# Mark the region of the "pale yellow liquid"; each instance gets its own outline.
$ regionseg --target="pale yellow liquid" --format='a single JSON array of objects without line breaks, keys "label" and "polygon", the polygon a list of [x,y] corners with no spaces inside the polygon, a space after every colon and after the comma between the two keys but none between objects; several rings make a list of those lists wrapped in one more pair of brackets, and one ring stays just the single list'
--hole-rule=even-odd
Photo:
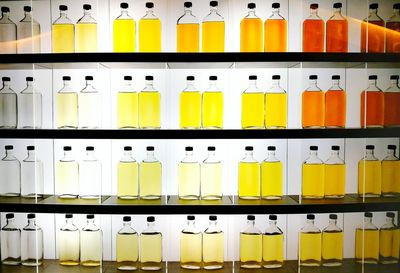
[{"label": "pale yellow liquid", "polygon": [[282,167],[282,162],[267,162],[263,161],[261,165],[261,192],[262,198],[267,199],[281,199],[283,194],[283,180],[282,176],[283,172]]},{"label": "pale yellow liquid", "polygon": [[117,124],[118,128],[138,128],[138,92],[119,92],[117,96],[118,100],[117,105]]},{"label": "pale yellow liquid", "polygon": [[76,24],[76,52],[97,52],[97,24],[93,23],[80,23]]},{"label": "pale yellow liquid", "polygon": [[300,259],[300,265],[307,266],[319,266],[321,263],[321,240],[322,242],[321,236],[322,238],[321,233],[305,233],[301,232],[300,235],[299,251]]},{"label": "pale yellow liquid", "polygon": [[78,128],[78,93],[56,93],[56,128]]},{"label": "pale yellow liquid", "polygon": [[342,164],[325,164],[325,198],[340,198],[344,197],[345,191],[346,169],[346,165]]},{"label": "pale yellow liquid", "polygon": [[380,232],[379,243],[380,245],[379,250],[380,258],[379,258],[381,263],[397,263],[399,259],[400,239],[400,230],[398,229],[381,229]]},{"label": "pale yellow liquid", "polygon": [[224,259],[224,235],[222,231],[218,233],[204,233],[202,242],[203,246],[202,247],[203,267],[206,269],[218,269],[223,267]]},{"label": "pale yellow liquid", "polygon": [[238,183],[238,192],[239,198],[246,199],[259,199],[260,195],[260,167],[259,163],[255,162],[250,163],[244,162],[239,162]]},{"label": "pale yellow liquid", "polygon": [[79,101],[78,103],[79,107],[78,106],[79,118],[79,128],[101,128],[101,114],[99,110],[102,106],[101,95],[98,93],[79,93],[78,97]]},{"label": "pale yellow liquid", "polygon": [[374,264],[378,263],[379,255],[379,230],[363,230],[356,228],[356,236],[355,257],[356,261],[362,263],[374,263]]},{"label": "pale yellow liquid", "polygon": [[264,127],[264,93],[242,93],[242,111],[241,109],[242,116],[242,129],[259,129]]},{"label": "pale yellow liquid", "polygon": [[222,198],[222,163],[203,163],[201,166],[201,193],[202,199],[210,200]]},{"label": "pale yellow liquid", "polygon": [[113,34],[114,52],[134,52],[136,47],[136,25],[134,20],[130,19],[115,19],[113,26]]},{"label": "pale yellow liquid", "polygon": [[125,199],[137,199],[139,195],[139,191],[138,162],[118,162],[118,187],[117,194],[118,198]]},{"label": "pale yellow liquid", "polygon": [[159,92],[139,92],[139,128],[161,128],[160,115],[160,105],[161,97]]},{"label": "pale yellow liquid", "polygon": [[358,166],[358,195],[362,198],[365,194],[365,197],[379,197],[381,193],[381,163],[378,161],[374,161],[360,160]]},{"label": "pale yellow liquid", "polygon": [[262,259],[263,249],[262,250],[263,243],[262,234],[252,234],[240,233],[240,267],[245,268],[261,268],[262,263]]},{"label": "pale yellow liquid", "polygon": [[325,168],[324,164],[303,164],[302,173],[302,198],[321,199],[324,195],[325,172]]},{"label": "pale yellow liquid", "polygon": [[384,160],[381,165],[382,171],[382,194],[385,196],[392,196],[399,195],[400,193],[400,161],[398,160],[394,161],[390,161]]},{"label": "pale yellow liquid", "polygon": [[142,52],[161,52],[161,21],[158,19],[141,19],[139,22],[139,51]]},{"label": "pale yellow liquid", "polygon": [[195,129],[201,127],[201,96],[200,92],[196,91],[192,91],[188,92],[185,91],[180,93],[180,128],[187,129]]},{"label": "pale yellow liquid", "polygon": [[200,269],[202,260],[202,234],[200,233],[197,234],[185,233],[182,232],[180,236],[180,264],[182,268],[193,269]]},{"label": "pale yellow liquid", "polygon": [[102,235],[101,231],[81,231],[81,242],[80,244],[81,248],[80,255],[81,255],[80,262],[82,266],[100,266],[102,259]]},{"label": "pale yellow liquid", "polygon": [[138,265],[139,250],[138,233],[132,234],[116,234],[116,256],[117,268],[120,270],[133,270],[137,269]]},{"label": "pale yellow liquid", "polygon": [[140,236],[140,262],[142,270],[158,270],[162,268],[162,237],[161,233],[143,234],[143,232]]},{"label": "pale yellow liquid", "polygon": [[178,170],[178,180],[179,198],[184,199],[198,199],[200,194],[200,165],[197,163],[179,163]]},{"label": "pale yellow liquid", "polygon": [[80,240],[79,231],[66,231],[60,230],[58,236],[59,261],[61,265],[78,265],[79,263],[80,245]]},{"label": "pale yellow liquid", "polygon": [[222,92],[215,92],[205,91],[202,96],[202,122],[203,128],[210,129],[219,129],[223,128],[224,106],[224,100]]},{"label": "pale yellow liquid", "polygon": [[286,128],[287,120],[287,93],[266,93],[265,98],[265,128]]},{"label": "pale yellow liquid", "polygon": [[335,231],[337,232],[324,231],[322,234],[322,264],[325,266],[338,266],[342,264],[343,256],[343,232],[339,231],[339,232]]},{"label": "pale yellow liquid", "polygon": [[196,24],[177,24],[177,52],[199,52],[199,24],[195,23]]},{"label": "pale yellow liquid", "polygon": [[63,198],[77,198],[79,194],[79,177],[78,162],[57,162],[56,166],[55,179],[55,192],[58,197]]},{"label": "pale yellow liquid", "polygon": [[263,247],[262,245],[263,253],[263,267],[266,268],[277,268],[282,266],[283,265],[284,257],[284,235],[282,234],[264,234],[262,235],[263,241]]},{"label": "pale yellow liquid", "polygon": [[162,166],[160,162],[142,162],[139,169],[140,197],[143,199],[157,199],[161,198],[162,180]]},{"label": "pale yellow liquid", "polygon": [[224,52],[225,44],[225,24],[222,20],[222,22],[203,22],[202,25],[202,51],[205,52]]},{"label": "pale yellow liquid", "polygon": [[74,53],[75,51],[75,32],[74,25],[72,24],[53,24],[52,27],[52,52],[55,53]]}]

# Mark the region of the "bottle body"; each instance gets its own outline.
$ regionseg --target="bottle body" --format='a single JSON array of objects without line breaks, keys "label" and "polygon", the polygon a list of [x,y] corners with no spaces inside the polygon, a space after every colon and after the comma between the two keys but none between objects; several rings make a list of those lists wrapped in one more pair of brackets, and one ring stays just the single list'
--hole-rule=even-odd
[{"label": "bottle body", "polygon": [[384,53],[385,47],[384,48],[385,40],[385,22],[380,18],[376,20],[375,19],[371,20],[364,20],[361,24],[361,52],[363,53],[367,52],[372,53]]},{"label": "bottle body", "polygon": [[348,23],[347,19],[340,15],[335,14],[327,21],[326,26],[326,52],[340,52],[344,53],[348,52]]},{"label": "bottle body", "polygon": [[287,93],[272,93],[266,92],[265,97],[265,128],[278,129],[282,128],[286,128],[287,122]]},{"label": "bottle body", "polygon": [[161,117],[160,109],[161,97],[159,91],[141,91],[139,94],[139,127],[148,129],[151,128],[161,128],[161,123],[160,119]]},{"label": "bottle body", "polygon": [[384,123],[384,96],[383,92],[379,91],[370,91],[364,90],[361,94],[361,103],[360,122],[362,128],[383,127]]},{"label": "bottle body", "polygon": [[28,266],[40,266],[43,262],[43,232],[41,228],[35,225],[34,226],[28,225],[21,232],[21,264]]},{"label": "bottle body", "polygon": [[303,52],[324,52],[324,43],[325,37],[324,22],[321,18],[317,17],[319,18],[306,19],[303,23]]},{"label": "bottle body", "polygon": [[20,92],[18,99],[18,111],[19,109],[18,118],[18,126],[21,128],[33,128],[38,129],[42,128],[42,96],[39,92],[27,93]]},{"label": "bottle body", "polygon": [[70,266],[79,265],[80,251],[80,233],[78,229],[74,226],[73,225],[71,229],[66,227],[61,228],[58,234],[58,245],[59,261],[61,265]]},{"label": "bottle body", "polygon": [[324,230],[322,233],[322,265],[327,266],[339,266],[342,264],[343,256],[343,231],[339,230]]},{"label": "bottle body", "polygon": [[320,199],[324,197],[325,170],[325,167],[323,163],[310,163],[304,162],[302,169],[302,198],[311,199]]},{"label": "bottle body", "polygon": [[78,127],[78,94],[75,92],[59,92],[56,96],[56,127],[63,129],[73,129]]},{"label": "bottle body", "polygon": [[323,128],[325,125],[325,96],[323,91],[319,90],[305,90],[302,95],[302,128]]},{"label": "bottle body", "polygon": [[390,20],[386,22],[386,52],[389,53],[396,53],[400,52],[400,39],[399,35],[400,29],[400,21],[398,20]]},{"label": "bottle body", "polygon": [[138,169],[139,165],[136,161],[126,162],[120,161],[118,164],[118,189],[117,194],[118,198],[123,199],[137,199],[139,196],[139,173]]},{"label": "bottle body", "polygon": [[263,52],[263,24],[261,19],[257,17],[255,18],[250,18],[244,17],[240,23],[240,52]]},{"label": "bottle body", "polygon": [[17,127],[17,95],[13,92],[1,92],[1,89],[0,92],[0,128],[8,128],[12,129]]},{"label": "bottle body", "polygon": [[81,254],[80,263],[83,266],[88,266],[92,267],[96,266],[100,266],[102,259],[102,234],[101,230],[87,230],[83,229],[81,233],[80,250],[80,256]]},{"label": "bottle body", "polygon": [[398,182],[400,178],[400,162],[398,159],[392,160],[387,160],[383,159],[381,163],[382,181],[381,189],[383,197],[384,196],[398,196],[400,193],[400,187]]},{"label": "bottle body", "polygon": [[223,21],[203,21],[202,24],[202,52],[224,52],[225,50],[225,22]]},{"label": "bottle body", "polygon": [[279,268],[283,266],[284,258],[284,236],[282,232],[279,228],[275,228],[277,229],[273,231],[268,231],[263,233],[262,237],[263,243],[262,247],[263,251],[263,268]]},{"label": "bottle body", "polygon": [[21,164],[21,196],[31,198],[39,198],[43,197],[44,189],[43,163],[39,160],[34,159],[30,160],[25,159]]},{"label": "bottle body", "polygon": [[282,17],[278,19],[271,19],[273,18],[267,19],[264,23],[264,52],[287,52],[287,21]]},{"label": "bottle body", "polygon": [[21,165],[19,161],[14,157],[7,157],[7,156],[0,161],[0,171],[1,175],[0,184],[0,196],[19,196],[21,191]]},{"label": "bottle body", "polygon": [[140,165],[139,177],[140,189],[140,198],[145,199],[160,199],[162,191],[162,165],[159,161],[149,162],[144,161]]},{"label": "bottle body", "polygon": [[185,129],[197,129],[201,127],[201,106],[202,104],[201,99],[201,95],[199,91],[193,91],[182,91],[180,95],[180,128]]},{"label": "bottle body", "polygon": [[334,90],[332,88],[325,93],[325,128],[344,128],[346,124],[346,94],[344,90]]},{"label": "bottle body", "polygon": [[222,91],[213,91],[205,91],[202,95],[202,127],[208,129],[223,129],[224,109],[224,97]]},{"label": "bottle body", "polygon": [[125,226],[117,233],[116,238],[116,254],[117,268],[120,270],[135,270],[138,268],[139,252],[139,238],[137,233],[133,229],[127,230]]},{"label": "bottle body", "polygon": [[240,232],[240,267],[245,268],[261,268],[262,264],[262,256],[263,252],[262,248],[263,244],[262,235],[259,233],[252,233]]},{"label": "bottle body", "polygon": [[178,193],[180,199],[199,199],[200,195],[200,165],[196,162],[180,162],[178,168],[178,183],[179,195]]},{"label": "bottle body", "polygon": [[126,129],[133,128],[139,128],[138,105],[138,92],[131,90],[130,85],[125,89],[129,90],[127,91],[118,92],[117,97],[117,124],[118,128]]},{"label": "bottle body", "polygon": [[79,127],[87,129],[95,129],[101,127],[101,118],[102,114],[99,110],[102,106],[101,94],[97,92],[86,92],[82,91],[78,96],[79,102],[79,108],[78,106],[79,114],[78,112],[79,120]]},{"label": "bottle body", "polygon": [[83,22],[78,22],[76,25],[76,52],[80,53],[93,52],[97,52],[97,24],[95,23]]},{"label": "bottle body", "polygon": [[140,238],[140,264],[142,270],[160,270],[162,267],[162,234],[159,232],[152,231],[154,232],[145,232],[141,233]]},{"label": "bottle body", "polygon": [[67,6],[60,6],[60,16],[57,20],[53,22],[52,27],[52,53],[75,53],[75,27],[73,23],[67,16]]},{"label": "bottle body", "polygon": [[322,237],[321,232],[316,231],[314,232],[305,232],[301,231],[299,237],[299,241],[300,247],[299,245],[300,265],[303,266],[320,266],[321,262],[321,249]]},{"label": "bottle body", "polygon": [[16,54],[17,52],[17,27],[14,22],[12,22],[9,18],[9,8],[8,11],[2,11],[2,16],[0,19],[0,40],[1,50],[0,48],[1,53],[6,54]]},{"label": "bottle body", "polygon": [[200,232],[192,233],[194,232],[188,232],[184,230],[181,232],[180,239],[180,267],[187,269],[200,269],[202,264],[202,233]]},{"label": "bottle body", "polygon": [[381,194],[381,178],[382,180],[381,171],[381,165],[379,160],[369,160],[361,159],[358,164],[358,195],[361,197],[379,197]]},{"label": "bottle body", "polygon": [[278,161],[270,161],[264,160],[261,164],[261,195],[263,199],[281,199],[283,195],[283,176],[282,178],[283,171],[282,162]]},{"label": "bottle body", "polygon": [[212,200],[221,199],[222,197],[222,162],[203,162],[201,165],[201,194],[202,199],[208,200]]},{"label": "bottle body", "polygon": [[264,92],[250,93],[246,93],[245,91],[242,95],[242,112],[241,110],[242,116],[241,121],[243,129],[260,129],[264,127]]},{"label": "bottle body", "polygon": [[213,269],[211,270],[223,268],[224,262],[224,233],[221,231],[208,232],[207,230],[203,233],[202,248],[203,254],[202,252],[203,265],[204,269]]},{"label": "bottle body", "polygon": [[1,263],[7,265],[19,265],[21,261],[21,231],[16,227],[14,223],[8,223],[0,230],[1,236]]},{"label": "bottle body", "polygon": [[258,162],[248,162],[240,161],[238,167],[238,194],[239,198],[244,199],[260,199],[260,166]]},{"label": "bottle body", "polygon": [[27,19],[27,14],[24,19],[20,21],[17,30],[17,53],[41,53],[41,35],[40,24],[31,18]]},{"label": "bottle body", "polygon": [[116,18],[113,23],[113,38],[114,52],[135,52],[136,48],[136,25],[135,21],[131,18]]},{"label": "bottle body", "polygon": [[379,259],[379,231],[376,229],[370,229],[356,228],[356,237],[355,256],[356,262],[363,263],[368,263],[377,264]]},{"label": "bottle body", "polygon": [[75,161],[59,161],[56,165],[55,179],[56,183],[55,184],[55,194],[60,198],[77,198],[79,195],[79,164]]},{"label": "bottle body", "polygon": [[101,197],[102,179],[102,168],[101,163],[96,160],[83,160],[79,166],[79,182],[80,190],[79,197],[85,199],[96,199]]},{"label": "bottle body", "polygon": [[324,167],[325,169],[324,180],[325,178],[324,187],[324,197],[327,198],[343,198],[345,194],[346,169],[346,165],[344,163],[342,164],[329,164],[325,163]]},{"label": "bottle body", "polygon": [[147,18],[149,19],[142,18],[139,22],[139,52],[161,52],[162,43],[161,38],[162,28],[160,19],[156,18]]}]

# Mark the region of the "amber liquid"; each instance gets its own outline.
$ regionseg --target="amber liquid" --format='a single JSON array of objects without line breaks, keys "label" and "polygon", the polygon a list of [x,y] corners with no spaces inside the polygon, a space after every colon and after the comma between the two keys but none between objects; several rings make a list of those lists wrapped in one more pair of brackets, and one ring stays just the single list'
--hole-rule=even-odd
[{"label": "amber liquid", "polygon": [[303,23],[303,52],[324,52],[324,21],[322,20],[310,20],[306,19]]},{"label": "amber liquid", "polygon": [[264,52],[287,52],[287,20],[270,20],[266,20],[264,24]]},{"label": "amber liquid", "polygon": [[348,52],[348,21],[346,20],[328,20],[326,26],[326,52]]},{"label": "amber liquid", "polygon": [[222,20],[222,22],[203,22],[202,25],[202,51],[205,52],[224,52],[225,44],[225,24]]},{"label": "amber liquid", "polygon": [[240,52],[263,52],[262,36],[263,32],[261,19],[257,18],[244,18],[240,24]]},{"label": "amber liquid", "polygon": [[305,91],[302,95],[302,128],[317,128],[324,127],[325,121],[324,117],[325,113],[325,106],[324,93],[321,91]]},{"label": "amber liquid", "polygon": [[199,52],[199,24],[195,23],[192,23],[188,24],[177,24],[177,52]]},{"label": "amber liquid", "polygon": [[385,93],[384,94],[384,126],[390,127],[391,126],[400,126],[400,92],[387,92]]},{"label": "amber liquid", "polygon": [[387,22],[386,25],[386,53],[399,53],[400,51],[400,22]]},{"label": "amber liquid", "polygon": [[346,94],[344,91],[330,90],[325,93],[325,127],[345,127],[346,119]]},{"label": "amber liquid", "polygon": [[382,20],[380,21],[369,21],[369,23],[365,22],[361,22],[361,52],[369,52],[382,53],[384,52],[385,32],[384,21]]},{"label": "amber liquid", "polygon": [[374,92],[376,91],[369,92],[363,91],[361,94],[361,113],[360,111],[361,126],[362,128],[367,127],[382,127],[384,123],[384,92]]}]

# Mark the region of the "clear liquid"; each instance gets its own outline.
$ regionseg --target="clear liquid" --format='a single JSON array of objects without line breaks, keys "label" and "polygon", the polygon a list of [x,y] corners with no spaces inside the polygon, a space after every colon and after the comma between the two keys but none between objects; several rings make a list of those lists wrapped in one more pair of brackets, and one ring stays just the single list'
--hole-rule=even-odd
[{"label": "clear liquid", "polygon": [[102,179],[102,175],[101,164],[97,161],[85,161],[85,160],[80,163],[79,168],[79,178],[80,194],[80,198],[89,199],[98,199],[101,195]]},{"label": "clear liquid", "polygon": [[302,198],[315,199],[320,199],[324,197],[325,170],[324,164],[303,164],[302,177]]},{"label": "clear liquid", "polygon": [[138,128],[138,92],[119,92],[117,96],[118,96],[117,115],[117,124],[118,128]]},{"label": "clear liquid", "polygon": [[161,97],[159,92],[154,91],[150,92],[139,92],[139,124],[140,128],[160,128],[161,126],[160,117],[161,119],[160,109],[160,105]]},{"label": "clear liquid", "polygon": [[26,94],[20,93],[18,99],[18,111],[19,109],[18,118],[18,124],[19,128],[42,128],[42,97],[40,93],[28,93]]},{"label": "clear liquid", "polygon": [[17,52],[17,43],[16,45],[17,32],[16,34],[17,29],[15,24],[0,24],[0,52],[3,54],[16,54]]},{"label": "clear liquid", "polygon": [[322,234],[322,264],[325,266],[339,266],[342,264],[343,256],[343,232],[341,231],[324,231]]},{"label": "clear liquid", "polygon": [[162,237],[161,233],[149,233],[143,234],[143,232],[140,236],[140,261],[141,261],[140,265],[142,270],[160,270],[162,267]]},{"label": "clear liquid", "polygon": [[399,259],[400,239],[400,230],[396,228],[397,229],[381,229],[379,233],[380,234],[379,241],[380,246],[379,249],[379,255],[380,255],[379,259],[380,263],[388,264],[391,263],[398,263]]},{"label": "clear liquid", "polygon": [[12,265],[17,265],[20,263],[21,259],[21,235],[19,230],[17,229],[4,229],[4,227],[1,231],[1,260],[3,264]]},{"label": "clear liquid", "polygon": [[360,160],[358,166],[358,195],[362,198],[365,194],[365,197],[379,197],[381,193],[381,163],[378,161],[374,161]]},{"label": "clear liquid", "polygon": [[383,160],[382,163],[381,167],[382,175],[382,195],[385,196],[395,196],[400,194],[400,162],[399,160],[393,161]]},{"label": "clear liquid", "polygon": [[205,91],[202,96],[202,122],[203,128],[210,129],[223,129],[224,109],[224,100],[222,92],[217,92]]},{"label": "clear liquid", "polygon": [[79,128],[101,128],[101,123],[102,111],[100,110],[102,106],[101,97],[100,93],[80,93],[78,97],[79,97]]},{"label": "clear liquid", "polygon": [[0,174],[1,172],[0,181],[0,196],[19,196],[20,194],[21,181],[20,170],[21,169],[20,164],[17,160],[10,161],[2,160],[0,162]]},{"label": "clear liquid", "polygon": [[91,23],[77,23],[76,26],[76,52],[83,52],[81,53],[88,52],[97,52],[97,24]]},{"label": "clear liquid", "polygon": [[136,25],[134,20],[128,19],[118,19],[114,21],[113,30],[114,52],[135,52],[136,46]]},{"label": "clear liquid", "polygon": [[249,162],[240,162],[239,164],[238,183],[238,187],[239,191],[238,192],[239,198],[246,199],[259,199],[260,195],[260,167],[259,163],[255,162],[247,163]]},{"label": "clear liquid", "polygon": [[325,190],[325,198],[340,198],[344,197],[345,191],[346,169],[346,165],[344,164],[325,164],[325,186],[324,184]]},{"label": "clear liquid", "polygon": [[70,266],[79,264],[80,246],[80,237],[79,230],[74,231],[70,231],[60,230],[58,234],[58,245],[59,261],[61,265],[70,265]]},{"label": "clear liquid", "polygon": [[40,26],[39,24],[30,22],[20,22],[17,29],[17,35],[18,39],[17,44],[17,49],[18,53],[40,53],[41,49],[41,45]]},{"label": "clear liquid", "polygon": [[23,230],[21,233],[21,261],[22,265],[31,266],[37,266],[43,263],[43,230]]},{"label": "clear liquid", "polygon": [[177,52],[199,52],[199,36],[200,28],[198,23],[190,23],[188,24],[177,24]]},{"label": "clear liquid", "polygon": [[322,242],[321,236],[322,238],[321,233],[305,233],[301,232],[300,235],[300,244],[299,249],[300,261],[300,265],[305,266],[320,266],[321,262],[321,240]]},{"label": "clear liquid", "polygon": [[142,162],[140,165],[139,177],[140,189],[140,197],[143,199],[157,199],[161,198],[162,182],[162,166],[160,162]]},{"label": "clear liquid", "polygon": [[102,234],[100,230],[94,231],[88,231],[82,230],[81,235],[80,248],[81,246],[80,253],[81,256],[80,261],[81,266],[100,266],[102,259]]},{"label": "clear liquid", "polygon": [[28,197],[33,198],[38,197],[38,198],[43,196],[44,189],[43,166],[42,162],[38,161],[34,161],[24,162],[24,160],[21,164],[21,195],[24,197]]},{"label": "clear liquid", "polygon": [[379,259],[379,230],[365,230],[357,228],[356,231],[356,237],[355,256],[356,262],[363,263],[368,263],[377,264]]},{"label": "clear liquid", "polygon": [[78,94],[72,92],[70,93],[57,93],[56,98],[56,128],[78,128]]},{"label": "clear liquid", "polygon": [[201,166],[201,193],[202,199],[210,200],[221,199],[222,197],[222,163],[203,163]]},{"label": "clear liquid", "polygon": [[201,127],[201,97],[200,92],[196,91],[192,91],[188,92],[181,92],[180,97],[180,128],[187,129],[195,129]]},{"label": "clear liquid", "polygon": [[202,234],[200,233],[195,234],[191,233],[186,233],[182,232],[180,236],[180,264],[182,268],[191,269],[200,269],[202,261]]},{"label": "clear liquid", "polygon": [[141,19],[139,22],[139,51],[142,52],[161,52],[161,21],[158,19]]},{"label": "clear liquid", "polygon": [[264,94],[260,92],[261,93],[242,93],[242,129],[259,129],[264,127]]},{"label": "clear liquid", "polygon": [[178,170],[178,180],[179,198],[184,199],[199,199],[200,195],[200,166],[197,162],[195,163],[179,163]]},{"label": "clear liquid", "polygon": [[287,120],[287,93],[266,93],[265,98],[265,128],[286,128]]},{"label": "clear liquid", "polygon": [[277,268],[282,267],[284,259],[284,235],[282,234],[264,234],[262,235],[263,243],[263,247],[262,245],[263,253],[263,267],[266,268]]},{"label": "clear liquid", "polygon": [[138,162],[118,162],[118,190],[117,194],[118,198],[125,199],[137,199],[139,195],[138,166]]},{"label": "clear liquid", "polygon": [[55,179],[55,191],[56,195],[60,198],[77,198],[79,194],[79,170],[78,163],[74,161],[75,162],[57,162],[56,166]]},{"label": "clear liquid", "polygon": [[203,265],[204,269],[218,269],[223,268],[224,258],[224,235],[222,231],[217,233],[203,233],[202,247],[203,255],[202,253],[203,261]]},{"label": "clear liquid", "polygon": [[221,21],[222,22],[203,22],[202,25],[202,51],[205,52],[224,52],[225,44],[225,22]]},{"label": "clear liquid", "polygon": [[262,264],[262,246],[263,242],[261,234],[252,234],[240,233],[240,267],[252,269],[257,268],[261,268]]},{"label": "clear liquid", "polygon": [[12,93],[0,93],[0,128],[16,128],[17,126],[17,95]]},{"label": "clear liquid", "polygon": [[283,172],[282,167],[282,162],[267,162],[263,161],[261,165],[261,192],[262,198],[267,199],[281,199],[283,194],[283,180],[282,176]]},{"label": "clear liquid", "polygon": [[117,268],[120,270],[135,270],[138,268],[139,248],[138,233],[132,234],[116,234],[116,254]]},{"label": "clear liquid", "polygon": [[53,24],[52,27],[52,52],[55,53],[74,53],[75,51],[75,29],[73,24]]}]

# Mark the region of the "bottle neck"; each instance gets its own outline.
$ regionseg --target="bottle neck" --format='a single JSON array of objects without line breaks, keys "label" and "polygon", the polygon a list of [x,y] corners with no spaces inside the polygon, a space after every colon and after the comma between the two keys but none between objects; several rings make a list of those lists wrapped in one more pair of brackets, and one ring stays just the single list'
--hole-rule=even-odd
[{"label": "bottle neck", "polygon": [[6,156],[13,156],[13,152],[15,151],[11,150],[6,150]]},{"label": "bottle neck", "polygon": [[86,88],[93,88],[93,80],[86,80]]},{"label": "bottle neck", "polygon": [[398,80],[391,80],[391,88],[398,88]]},{"label": "bottle neck", "polygon": [[317,85],[317,80],[310,80],[309,83],[309,88],[313,90],[317,90],[319,89]]},{"label": "bottle neck", "polygon": [[333,150],[331,152],[331,156],[334,157],[339,157],[339,151]]},{"label": "bottle neck", "polygon": [[217,221],[214,220],[210,220],[212,221],[209,221],[209,228],[214,229],[216,229],[217,225]]},{"label": "bottle neck", "polygon": [[400,15],[400,9],[393,9],[393,16],[399,17]]},{"label": "bottle neck", "polygon": [[310,151],[310,155],[309,153],[310,157],[317,158],[318,156],[318,151]]},{"label": "bottle neck", "polygon": [[249,228],[250,227],[254,228],[255,226],[255,221],[253,220],[247,220],[247,224]]},{"label": "bottle neck", "polygon": [[369,9],[369,16],[377,16],[378,9]]},{"label": "bottle neck", "polygon": [[147,222],[147,228],[152,229],[154,228],[155,224],[154,222]]},{"label": "bottle neck", "polygon": [[269,220],[269,226],[272,227],[277,227],[277,221],[275,220]]},{"label": "bottle neck", "polygon": [[394,218],[388,217],[386,217],[386,224],[392,226],[394,226]]},{"label": "bottle neck", "polygon": [[94,219],[87,219],[87,226],[95,226],[95,224]]},{"label": "bottle neck", "polygon": [[189,8],[185,7],[184,10],[184,14],[187,15],[192,15],[192,8]]},{"label": "bottle neck", "polygon": [[217,85],[217,81],[215,80],[210,80],[210,82],[208,90],[214,90],[214,91],[218,90],[216,83]]},{"label": "bottle neck", "polygon": [[3,81],[3,88],[8,88],[6,89],[10,88],[10,81]]},{"label": "bottle neck", "polygon": [[15,219],[13,218],[9,218],[11,219],[7,219],[6,222],[7,225],[15,225]]},{"label": "bottle neck", "polygon": [[208,157],[215,157],[215,151],[208,151]]},{"label": "bottle neck", "polygon": [[280,80],[272,80],[272,87],[275,88],[279,88],[280,86]]},{"label": "bottle neck", "polygon": [[121,16],[129,16],[128,13],[128,9],[121,8]]},{"label": "bottle neck", "polygon": [[2,12],[2,19],[9,19],[9,12]]},{"label": "bottle neck", "polygon": [[154,9],[152,8],[148,8],[146,12],[146,17],[154,17]]},{"label": "bottle neck", "polygon": [[153,81],[151,80],[146,80],[145,83],[145,89],[154,89],[153,86]]},{"label": "bottle neck", "polygon": [[123,159],[133,159],[132,156],[132,152],[130,151],[124,151],[123,154]]},{"label": "bottle neck", "polygon": [[24,16],[23,21],[32,21],[32,13],[27,11],[26,10]]},{"label": "bottle neck", "polygon": [[277,161],[275,162],[280,161],[276,158],[276,154],[275,151],[268,151],[267,153],[267,157],[266,161],[275,161],[273,162]]},{"label": "bottle neck", "polygon": [[36,226],[36,219],[34,218],[32,219],[28,219],[28,226]]},{"label": "bottle neck", "polygon": [[71,84],[69,80],[64,80],[64,82],[63,80],[64,88],[70,88],[71,86]]},{"label": "bottle neck", "polygon": [[341,8],[334,8],[334,15],[337,16],[342,16],[341,12]]},{"label": "bottle neck", "polygon": [[155,157],[154,151],[147,151],[146,158],[146,160],[144,161],[153,162],[157,161],[157,159]]},{"label": "bottle neck", "polygon": [[210,14],[217,14],[218,10],[218,9],[219,8],[215,7],[210,6]]},{"label": "bottle neck", "polygon": [[249,80],[249,89],[257,89],[257,84],[256,86],[257,80]]},{"label": "bottle neck", "polygon": [[245,151],[245,158],[253,158],[253,151]]},{"label": "bottle neck", "polygon": [[188,220],[187,223],[187,228],[193,230],[195,230],[195,220]]},{"label": "bottle neck", "polygon": [[67,11],[60,11],[60,17],[63,18],[67,18]]},{"label": "bottle neck", "polygon": [[186,89],[189,90],[195,90],[196,89],[194,85],[194,81],[192,80],[187,80],[187,84]]},{"label": "bottle neck", "polygon": [[72,218],[66,218],[65,223],[65,224],[69,226],[73,226],[74,225],[73,220]]},{"label": "bottle neck", "polygon": [[377,80],[369,80],[369,87],[367,88],[377,88]]},{"label": "bottle neck", "polygon": [[185,153],[185,157],[189,158],[187,157],[193,157],[193,151],[186,151]]},{"label": "bottle neck", "polygon": [[64,151],[64,156],[63,161],[73,161],[73,156],[72,151]]},{"label": "bottle neck", "polygon": [[318,17],[318,9],[310,9],[310,17]]},{"label": "bottle neck", "polygon": [[280,8],[272,8],[272,14],[275,15],[279,15],[280,10],[278,9]]},{"label": "bottle neck", "polygon": [[337,224],[337,220],[333,219],[329,219],[329,225],[334,226],[338,225]]},{"label": "bottle neck", "polygon": [[124,221],[123,224],[124,229],[126,227],[131,227],[131,221]]},{"label": "bottle neck", "polygon": [[84,10],[84,16],[91,16],[91,11],[89,10]]},{"label": "bottle neck", "polygon": [[314,225],[314,220],[309,219],[308,218],[306,222],[307,224],[308,225]]},{"label": "bottle neck", "polygon": [[96,160],[95,156],[94,151],[86,151],[86,160],[88,160],[92,161]]},{"label": "bottle neck", "polygon": [[36,154],[34,150],[28,150],[28,152],[27,159],[34,160],[35,160],[36,156]]},{"label": "bottle neck", "polygon": [[341,89],[340,84],[340,80],[332,80],[332,85],[331,89],[335,90],[339,90]]},{"label": "bottle neck", "polygon": [[374,155],[374,150],[372,149],[367,149],[366,152],[366,156],[365,156],[368,160],[369,158],[373,159],[375,158]]},{"label": "bottle neck", "polygon": [[256,17],[255,10],[256,9],[248,9],[248,17]]},{"label": "bottle neck", "polygon": [[364,224],[372,224],[372,217],[364,217]]}]

